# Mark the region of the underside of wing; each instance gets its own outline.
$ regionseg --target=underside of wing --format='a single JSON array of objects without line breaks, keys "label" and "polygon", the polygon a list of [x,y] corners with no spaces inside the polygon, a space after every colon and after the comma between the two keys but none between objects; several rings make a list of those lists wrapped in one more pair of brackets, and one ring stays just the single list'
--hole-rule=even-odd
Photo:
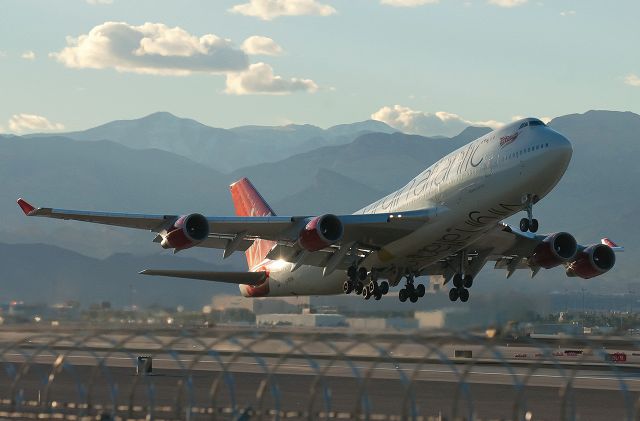
[{"label": "underside of wing", "polygon": [[235,284],[258,285],[262,283],[267,279],[268,275],[266,272],[222,272],[200,271],[178,270],[160,270],[147,269],[138,273],[145,275],[192,279]]}]

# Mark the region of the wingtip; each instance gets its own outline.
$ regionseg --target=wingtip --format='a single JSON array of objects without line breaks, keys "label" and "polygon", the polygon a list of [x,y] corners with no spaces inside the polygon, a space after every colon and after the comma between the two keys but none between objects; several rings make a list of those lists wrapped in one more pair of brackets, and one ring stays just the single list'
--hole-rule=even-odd
[{"label": "wingtip", "polygon": [[146,270],[143,270],[139,272],[138,273],[138,274],[145,275],[149,274],[149,270],[148,269],[144,269]]},{"label": "wingtip", "polygon": [[35,209],[36,208],[22,198],[18,198],[20,199],[17,199],[17,203],[22,210],[25,215],[29,216]]}]

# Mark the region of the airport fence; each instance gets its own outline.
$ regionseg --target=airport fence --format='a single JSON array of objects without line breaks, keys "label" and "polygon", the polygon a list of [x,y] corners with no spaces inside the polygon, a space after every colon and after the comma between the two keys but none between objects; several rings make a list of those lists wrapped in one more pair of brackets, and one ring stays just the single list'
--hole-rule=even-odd
[{"label": "airport fence", "polygon": [[640,345],[633,338],[603,338],[565,337],[559,338],[501,337],[445,332],[426,332],[363,334],[337,330],[326,331],[227,329],[204,330],[31,332],[5,330],[0,333],[0,419],[137,420],[201,419],[222,420],[348,419],[359,420],[478,420],[493,419],[516,420],[548,419],[553,420],[596,419],[637,419],[639,411],[638,376],[640,369]]}]

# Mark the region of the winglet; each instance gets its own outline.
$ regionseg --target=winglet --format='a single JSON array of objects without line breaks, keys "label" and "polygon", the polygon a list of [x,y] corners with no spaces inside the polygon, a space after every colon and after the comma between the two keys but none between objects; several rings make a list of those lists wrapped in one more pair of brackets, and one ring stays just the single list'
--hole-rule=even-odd
[{"label": "winglet", "polygon": [[17,199],[17,203],[20,207],[24,213],[25,215],[29,216],[31,212],[35,211],[35,207],[30,204],[22,198]]},{"label": "winglet", "polygon": [[624,251],[624,247],[622,247],[617,244],[608,238],[607,239],[606,237],[601,239],[601,244],[603,244],[609,246],[613,251],[618,252],[622,252]]}]

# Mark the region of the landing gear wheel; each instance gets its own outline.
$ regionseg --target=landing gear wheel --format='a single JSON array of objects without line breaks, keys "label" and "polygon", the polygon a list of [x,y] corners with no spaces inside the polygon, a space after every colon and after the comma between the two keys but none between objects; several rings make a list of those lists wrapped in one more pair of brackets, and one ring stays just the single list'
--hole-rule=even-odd
[{"label": "landing gear wheel", "polygon": [[529,231],[530,227],[530,224],[528,219],[526,218],[522,218],[520,222],[520,231],[525,232]]},{"label": "landing gear wheel", "polygon": [[538,220],[536,219],[532,219],[529,229],[530,232],[535,233],[538,231],[539,225]]},{"label": "landing gear wheel", "polygon": [[420,298],[424,297],[426,289],[425,288],[423,284],[421,284],[416,287],[416,293],[419,298]]},{"label": "landing gear wheel", "polygon": [[367,289],[369,290],[369,294],[372,296],[377,289],[377,287],[376,282],[372,281],[370,281],[367,285]]},{"label": "landing gear wheel", "polygon": [[364,288],[362,292],[362,294],[365,300],[369,300],[370,299],[372,295],[369,291],[368,288]]},{"label": "landing gear wheel", "polygon": [[366,268],[364,267],[360,267],[357,272],[358,278],[361,282],[362,281],[366,280],[368,273]]},{"label": "landing gear wheel", "polygon": [[459,290],[456,288],[452,288],[449,292],[449,297],[450,301],[454,302],[455,300],[456,302],[459,297]]},{"label": "landing gear wheel", "polygon": [[382,295],[386,295],[389,291],[389,285],[387,281],[383,281],[379,286],[380,291]]},{"label": "landing gear wheel", "polygon": [[409,295],[406,289],[405,290],[404,288],[399,291],[399,299],[401,302],[405,302],[407,299]]},{"label": "landing gear wheel", "polygon": [[349,279],[355,281],[356,279],[357,272],[357,268],[354,266],[350,266],[347,270],[347,275]]},{"label": "landing gear wheel", "polygon": [[459,291],[459,297],[462,303],[463,302],[467,302],[469,298],[469,293],[468,289],[464,289],[464,288]]},{"label": "landing gear wheel", "polygon": [[356,293],[356,294],[360,295],[362,292],[364,288],[364,284],[360,281],[356,283],[354,289]]},{"label": "landing gear wheel", "polygon": [[343,290],[345,294],[350,294],[353,290],[353,283],[347,280],[343,284]]},{"label": "landing gear wheel", "polygon": [[375,300],[379,300],[381,299],[383,294],[379,291],[376,291],[374,294],[374,296]]},{"label": "landing gear wheel", "polygon": [[418,297],[416,293],[415,292],[409,296],[411,297],[409,298],[412,303],[416,303],[417,302],[419,297]]},{"label": "landing gear wheel", "polygon": [[463,282],[462,275],[458,274],[455,274],[453,278],[453,284],[455,288],[459,288],[462,287]]},{"label": "landing gear wheel", "polygon": [[473,284],[473,277],[469,275],[466,275],[464,278],[463,286],[466,288],[470,288]]}]

